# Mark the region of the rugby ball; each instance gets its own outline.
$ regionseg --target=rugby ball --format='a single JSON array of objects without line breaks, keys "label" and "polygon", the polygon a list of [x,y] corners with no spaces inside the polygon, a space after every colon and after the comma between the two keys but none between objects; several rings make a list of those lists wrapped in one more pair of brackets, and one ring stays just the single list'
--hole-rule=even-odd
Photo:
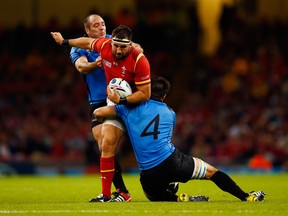
[{"label": "rugby ball", "polygon": [[128,82],[127,83],[124,79],[120,78],[113,78],[109,83],[109,89],[112,90],[113,90],[115,86],[116,87],[116,91],[121,98],[124,98],[132,94],[132,90]]}]

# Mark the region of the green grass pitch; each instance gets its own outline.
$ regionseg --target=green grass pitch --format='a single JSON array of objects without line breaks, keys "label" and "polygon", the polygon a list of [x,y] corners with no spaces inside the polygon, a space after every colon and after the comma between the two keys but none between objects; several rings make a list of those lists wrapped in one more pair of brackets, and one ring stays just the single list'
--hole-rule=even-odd
[{"label": "green grass pitch", "polygon": [[143,194],[139,181],[139,175],[129,175],[127,174],[123,176],[132,196],[132,202],[128,203],[88,203],[89,199],[99,194],[101,190],[100,175],[80,176],[22,176],[0,177],[0,215],[106,215],[187,215],[219,215],[223,216],[246,215],[270,215],[274,216],[279,215],[288,215],[288,174],[231,174],[231,176],[245,191],[258,190],[264,190],[267,194],[265,202],[242,202],[230,195],[220,190],[213,182],[205,180],[193,180],[184,184],[180,184],[179,193],[184,192],[193,195],[205,195],[210,197],[210,202],[194,203],[149,202]]}]

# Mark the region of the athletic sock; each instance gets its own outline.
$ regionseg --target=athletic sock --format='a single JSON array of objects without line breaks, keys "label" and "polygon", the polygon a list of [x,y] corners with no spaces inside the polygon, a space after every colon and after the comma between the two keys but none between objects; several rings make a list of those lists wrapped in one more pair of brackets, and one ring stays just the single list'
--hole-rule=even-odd
[{"label": "athletic sock", "polygon": [[128,191],[125,185],[122,175],[122,170],[120,165],[118,161],[115,156],[114,164],[115,166],[115,171],[113,179],[113,183],[116,189],[119,189],[121,192],[128,193]]},{"label": "athletic sock", "polygon": [[114,157],[104,158],[101,155],[100,160],[100,170],[101,176],[102,190],[102,194],[110,198],[111,196],[111,189],[112,181],[114,174],[115,169],[114,164]]},{"label": "athletic sock", "polygon": [[233,195],[243,201],[245,201],[247,196],[250,194],[244,192],[228,175],[221,171],[217,171],[211,178],[210,180],[214,182],[218,187],[224,191],[229,193]]}]

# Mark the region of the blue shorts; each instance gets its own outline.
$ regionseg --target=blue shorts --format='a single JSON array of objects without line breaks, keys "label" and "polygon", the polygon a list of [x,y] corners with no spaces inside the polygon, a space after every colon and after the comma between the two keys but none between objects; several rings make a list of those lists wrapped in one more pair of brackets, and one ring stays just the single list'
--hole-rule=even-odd
[{"label": "blue shorts", "polygon": [[94,110],[100,107],[106,106],[107,105],[106,100],[106,99],[102,102],[100,102],[96,104],[90,104],[90,110],[91,124],[91,128],[92,128],[100,124],[102,124],[102,122],[98,122],[95,118],[93,114]]}]

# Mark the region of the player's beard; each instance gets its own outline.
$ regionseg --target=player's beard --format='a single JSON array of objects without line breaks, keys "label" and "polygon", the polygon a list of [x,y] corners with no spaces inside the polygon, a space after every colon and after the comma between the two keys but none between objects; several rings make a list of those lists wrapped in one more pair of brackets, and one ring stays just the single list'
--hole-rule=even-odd
[{"label": "player's beard", "polygon": [[118,60],[120,60],[124,58],[125,58],[126,55],[124,53],[120,52],[116,52],[112,54],[115,56],[114,57]]}]

